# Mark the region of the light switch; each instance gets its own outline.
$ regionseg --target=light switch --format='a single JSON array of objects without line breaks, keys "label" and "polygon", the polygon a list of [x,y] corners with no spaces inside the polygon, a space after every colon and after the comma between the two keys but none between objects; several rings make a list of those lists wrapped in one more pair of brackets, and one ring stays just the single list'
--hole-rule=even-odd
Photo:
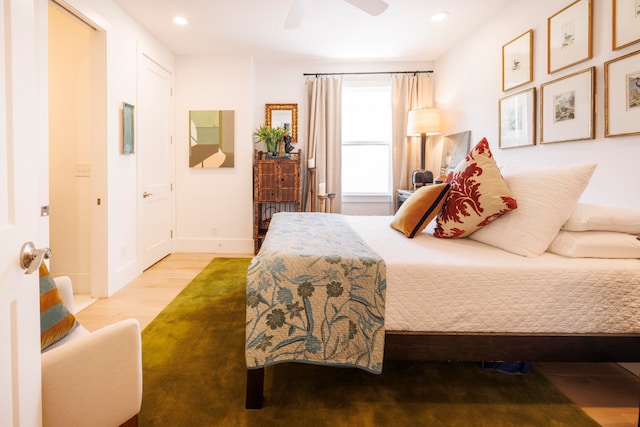
[{"label": "light switch", "polygon": [[78,177],[90,177],[90,164],[86,163],[77,163],[76,166],[76,171],[75,176]]}]

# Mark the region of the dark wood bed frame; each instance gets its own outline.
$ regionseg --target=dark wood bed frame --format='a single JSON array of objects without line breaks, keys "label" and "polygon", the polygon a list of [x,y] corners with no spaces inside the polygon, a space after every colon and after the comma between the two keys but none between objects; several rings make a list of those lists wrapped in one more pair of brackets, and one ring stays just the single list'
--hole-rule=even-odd
[{"label": "dark wood bed frame", "polygon": [[[403,332],[387,331],[385,338],[385,360],[428,361],[518,361],[541,362],[640,362],[640,334],[492,334]],[[246,409],[261,409],[263,404],[264,368],[247,369]]]}]

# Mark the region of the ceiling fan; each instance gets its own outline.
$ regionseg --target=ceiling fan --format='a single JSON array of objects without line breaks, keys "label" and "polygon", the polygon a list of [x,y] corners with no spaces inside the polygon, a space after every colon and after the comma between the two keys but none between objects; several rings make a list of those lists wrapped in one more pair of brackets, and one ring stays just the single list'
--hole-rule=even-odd
[{"label": "ceiling fan", "polygon": [[[304,17],[311,6],[312,0],[295,0],[285,22],[284,27],[286,29],[295,29],[299,27]],[[344,0],[347,2],[367,13],[373,16],[377,16],[386,10],[389,4],[382,0]]]}]

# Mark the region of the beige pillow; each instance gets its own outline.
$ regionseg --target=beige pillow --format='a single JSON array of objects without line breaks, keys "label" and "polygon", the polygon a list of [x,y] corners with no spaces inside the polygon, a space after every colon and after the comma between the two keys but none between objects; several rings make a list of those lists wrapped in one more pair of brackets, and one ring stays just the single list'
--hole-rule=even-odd
[{"label": "beige pillow", "polygon": [[505,215],[473,234],[469,238],[522,256],[533,257],[542,254],[548,247],[571,214],[595,170],[596,164],[563,167],[522,171],[504,175],[506,182],[518,202],[518,209]]},{"label": "beige pillow", "polygon": [[458,238],[467,236],[494,220],[505,213],[517,208],[518,204],[507,186],[493,157],[487,139],[483,138],[467,155],[465,159],[457,165],[454,171],[450,173],[445,182],[451,183],[451,189],[444,206],[438,215],[434,236],[442,238]]},{"label": "beige pillow", "polygon": [[412,238],[419,234],[437,214],[441,208],[449,192],[450,185],[446,183],[420,187],[401,205],[391,222],[390,226],[406,235],[407,237]]},{"label": "beige pillow", "polygon": [[578,203],[571,215],[562,227],[563,230],[572,231],[585,231],[589,230],[600,231],[612,231],[633,234],[640,234],[640,210],[616,206],[612,206],[582,202]]}]

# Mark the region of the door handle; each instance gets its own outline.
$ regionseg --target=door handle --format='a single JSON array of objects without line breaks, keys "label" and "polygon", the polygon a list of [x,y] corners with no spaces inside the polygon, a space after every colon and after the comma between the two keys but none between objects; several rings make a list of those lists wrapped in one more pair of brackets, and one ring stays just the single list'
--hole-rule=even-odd
[{"label": "door handle", "polygon": [[20,253],[20,264],[22,269],[26,270],[24,274],[32,274],[34,271],[38,270],[43,259],[49,259],[51,254],[51,249],[47,248],[36,249],[34,244],[31,242],[26,242],[22,247]]},{"label": "door handle", "polygon": [[144,193],[143,191],[143,198],[147,198],[153,195],[152,193],[149,193],[145,191]]}]

